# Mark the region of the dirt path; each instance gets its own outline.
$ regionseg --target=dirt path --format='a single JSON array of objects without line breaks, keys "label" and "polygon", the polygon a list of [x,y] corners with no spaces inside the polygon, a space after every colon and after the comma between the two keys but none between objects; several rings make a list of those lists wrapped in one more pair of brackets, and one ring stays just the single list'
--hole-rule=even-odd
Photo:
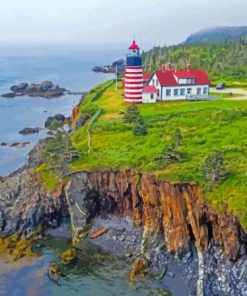
[{"label": "dirt path", "polygon": [[222,98],[225,100],[247,100],[247,90],[234,88],[228,88],[221,90],[216,90],[216,88],[210,88],[210,92],[220,93],[218,94],[220,95],[222,93],[227,93],[238,94],[242,96],[236,97]]}]

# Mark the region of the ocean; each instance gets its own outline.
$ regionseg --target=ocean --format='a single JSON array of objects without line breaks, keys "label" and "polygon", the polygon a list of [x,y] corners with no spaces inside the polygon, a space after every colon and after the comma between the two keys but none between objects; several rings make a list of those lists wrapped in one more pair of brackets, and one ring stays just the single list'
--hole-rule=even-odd
[{"label": "ocean", "polygon": [[[89,46],[66,46],[46,47],[31,46],[29,47],[4,47],[0,48],[0,94],[7,93],[12,85],[24,82],[30,83],[34,82],[39,83],[45,80],[50,80],[55,84],[72,91],[87,91],[97,84],[112,77],[112,75],[95,73],[91,70],[94,66],[109,64],[124,56],[124,51],[120,49],[102,48],[89,48]],[[0,98],[0,143],[8,143],[8,144],[29,142],[31,143],[23,148],[0,146],[0,176],[5,176],[25,164],[27,154],[39,139],[46,136],[46,131],[42,130],[39,134],[25,135],[20,135],[19,131],[26,127],[37,127],[44,128],[44,123],[47,117],[59,113],[69,116],[73,107],[79,102],[80,96],[65,95],[63,97],[52,99],[21,97],[11,99],[7,98]]]}]

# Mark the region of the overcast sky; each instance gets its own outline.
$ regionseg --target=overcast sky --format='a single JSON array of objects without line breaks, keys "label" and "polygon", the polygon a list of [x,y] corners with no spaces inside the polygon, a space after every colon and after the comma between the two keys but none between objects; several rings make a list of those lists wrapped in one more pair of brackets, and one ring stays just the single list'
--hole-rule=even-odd
[{"label": "overcast sky", "polygon": [[116,43],[129,43],[131,39],[135,36],[139,43],[156,45],[177,43],[182,41],[190,34],[202,28],[223,25],[247,25],[247,0],[41,0],[1,0],[0,19],[0,43],[24,43],[66,44],[77,43],[81,44],[85,43],[89,44]]}]

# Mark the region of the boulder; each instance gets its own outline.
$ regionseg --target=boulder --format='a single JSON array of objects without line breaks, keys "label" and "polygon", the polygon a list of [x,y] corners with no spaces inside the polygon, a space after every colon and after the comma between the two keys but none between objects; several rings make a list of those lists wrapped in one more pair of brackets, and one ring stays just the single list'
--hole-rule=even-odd
[{"label": "boulder", "polygon": [[32,128],[27,127],[25,128],[20,131],[19,130],[19,134],[27,135],[30,134],[39,133],[40,129],[41,130],[39,127]]},{"label": "boulder", "polygon": [[10,89],[12,91],[16,93],[17,92],[22,92],[27,89],[28,85],[28,83],[21,83],[17,85],[13,85]]},{"label": "boulder", "polygon": [[40,90],[44,92],[49,91],[50,91],[50,90],[55,88],[54,84],[50,81],[45,81],[43,82],[42,82],[40,86]]},{"label": "boulder", "polygon": [[62,122],[63,122],[67,119],[66,118],[64,115],[60,114],[55,114],[57,115],[48,117],[46,121],[45,122],[45,127],[47,128],[51,125],[53,121]]},{"label": "boulder", "polygon": [[14,93],[5,93],[7,94],[3,94],[2,97],[7,98],[13,98],[17,95]]}]

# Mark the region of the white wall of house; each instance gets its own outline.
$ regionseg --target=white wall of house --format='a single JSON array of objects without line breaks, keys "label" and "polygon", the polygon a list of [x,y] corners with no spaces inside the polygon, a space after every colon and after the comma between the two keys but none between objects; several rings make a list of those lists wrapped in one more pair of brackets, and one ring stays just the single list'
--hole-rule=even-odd
[{"label": "white wall of house", "polygon": [[149,83],[149,85],[152,85],[156,87],[158,91],[158,96],[160,96],[161,92],[161,86],[158,79],[156,74],[154,74],[151,79]]},{"label": "white wall of house", "polygon": [[154,85],[158,90],[158,99],[161,100],[181,100],[186,99],[187,94],[188,95],[199,96],[208,96],[209,92],[209,85],[189,85],[183,84],[188,81],[186,79],[182,80],[182,79],[179,80],[180,84],[179,86],[163,87],[162,88],[158,80],[156,74],[154,74],[151,80],[150,79],[149,85]]},{"label": "white wall of house", "polygon": [[142,96],[142,102],[145,103],[156,103],[157,101],[157,93],[143,93]]},{"label": "white wall of house", "polygon": [[209,90],[209,85],[194,85],[190,86],[184,85],[179,85],[181,86],[169,87],[162,87],[162,89],[160,93],[160,99],[163,100],[178,100],[187,99],[185,98],[189,95],[196,96],[208,96]]}]

